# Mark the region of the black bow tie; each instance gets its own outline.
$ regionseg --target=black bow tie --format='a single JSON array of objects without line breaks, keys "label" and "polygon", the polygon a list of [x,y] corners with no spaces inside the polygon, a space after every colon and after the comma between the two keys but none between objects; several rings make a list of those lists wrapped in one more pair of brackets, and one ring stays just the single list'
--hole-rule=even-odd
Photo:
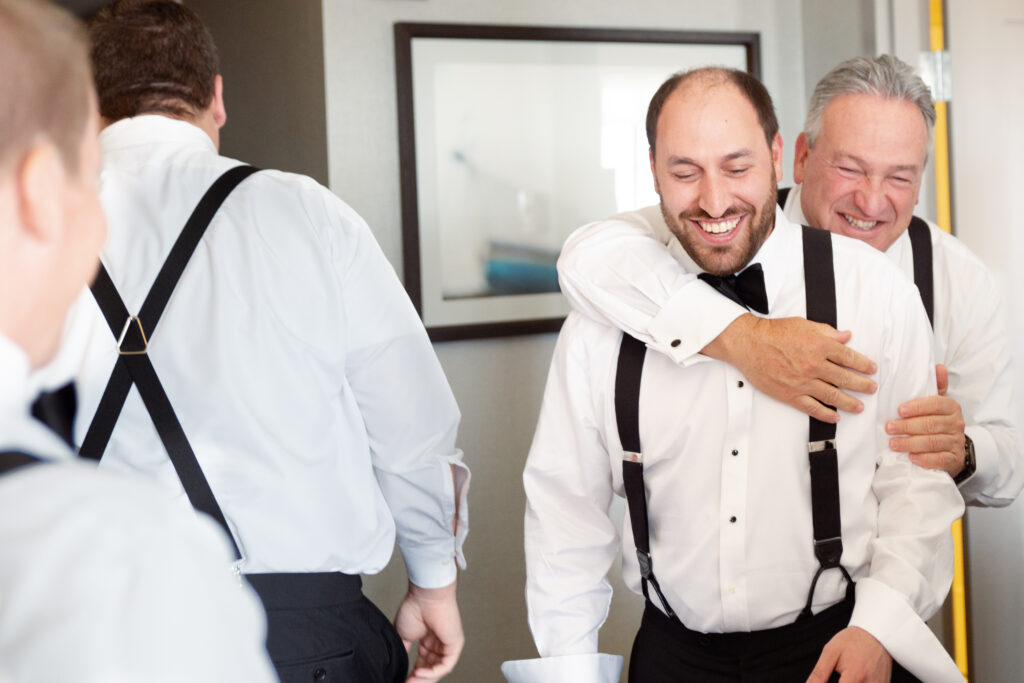
[{"label": "black bow tie", "polygon": [[698,277],[707,283],[725,296],[737,303],[750,309],[764,314],[768,314],[768,303],[766,294],[763,270],[761,264],[755,263],[738,274],[718,276],[707,273],[701,273]]},{"label": "black bow tie", "polygon": [[73,431],[74,419],[77,407],[75,384],[71,382],[55,391],[51,392],[41,392],[32,405],[31,410],[32,416],[47,426],[69,445],[73,448]]}]

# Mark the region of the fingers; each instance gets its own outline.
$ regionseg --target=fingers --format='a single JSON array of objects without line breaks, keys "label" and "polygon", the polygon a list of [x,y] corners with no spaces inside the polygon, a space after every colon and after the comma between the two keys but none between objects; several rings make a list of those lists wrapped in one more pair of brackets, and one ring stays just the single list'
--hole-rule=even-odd
[{"label": "fingers", "polygon": [[827,357],[829,361],[853,371],[864,374],[874,374],[877,370],[877,364],[869,358],[851,348],[845,344],[835,344],[828,352]]},{"label": "fingers", "polygon": [[820,402],[808,396],[804,395],[797,398],[790,403],[791,406],[810,416],[815,418],[822,422],[831,423],[838,423],[839,417],[837,412],[828,408]]},{"label": "fingers", "polygon": [[807,393],[813,398],[827,405],[842,411],[849,412],[858,413],[863,410],[863,403],[859,400],[842,391],[837,387],[827,382],[819,380],[814,380],[807,386]]},{"label": "fingers", "polygon": [[947,452],[951,454],[964,453],[964,440],[961,435],[953,434],[925,434],[923,435],[894,437],[889,440],[889,449],[897,452],[917,454]]},{"label": "fingers", "polygon": [[949,397],[938,395],[909,400],[899,407],[899,417],[908,418],[932,415],[940,415],[957,416],[962,419],[962,412],[958,402]]},{"label": "fingers", "polygon": [[874,393],[877,389],[877,383],[870,378],[856,372],[851,371],[832,362],[824,363],[818,378],[842,390],[868,394]]},{"label": "fingers", "polygon": [[463,643],[446,644],[435,638],[427,638],[420,642],[414,670],[407,681],[437,681],[452,671],[460,656]]},{"label": "fingers", "polygon": [[910,455],[910,460],[915,464],[924,468],[944,471],[954,478],[963,470],[965,457],[947,452],[940,452],[938,453],[914,453]]}]

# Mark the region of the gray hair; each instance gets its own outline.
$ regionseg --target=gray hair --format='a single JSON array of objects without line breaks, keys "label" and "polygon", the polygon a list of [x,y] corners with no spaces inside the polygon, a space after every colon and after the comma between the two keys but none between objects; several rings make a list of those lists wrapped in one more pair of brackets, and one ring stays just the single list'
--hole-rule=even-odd
[{"label": "gray hair", "polygon": [[823,77],[817,84],[812,95],[804,126],[804,130],[809,146],[813,146],[822,131],[824,109],[836,97],[848,94],[865,94],[876,95],[888,100],[904,100],[917,106],[927,124],[929,144],[931,148],[932,130],[936,120],[936,113],[929,88],[908,64],[891,55],[883,55],[875,58],[857,57],[842,62]]}]

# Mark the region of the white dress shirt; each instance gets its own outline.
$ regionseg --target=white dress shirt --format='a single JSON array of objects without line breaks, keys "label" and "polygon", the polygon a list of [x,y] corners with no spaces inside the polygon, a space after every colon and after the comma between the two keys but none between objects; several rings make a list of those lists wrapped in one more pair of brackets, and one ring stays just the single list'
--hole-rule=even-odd
[{"label": "white dress shirt", "polygon": [[[651,353],[646,358],[640,397],[640,433],[644,456],[654,570],[668,601],[688,628],[704,632],[752,631],[792,624],[803,607],[818,563],[813,552],[806,416],[754,390],[732,366],[711,359],[680,366],[666,355]],[[963,502],[947,474],[913,466],[907,457],[888,450],[884,424],[901,402],[936,392],[928,323],[913,285],[880,254],[855,240],[833,238],[839,326],[859,330],[850,345],[878,361],[878,393],[864,397],[864,412],[843,418],[837,430],[844,552],[841,561],[856,581],[856,604],[850,624],[871,632],[900,663],[927,681],[943,680],[957,669],[923,622],[942,605],[953,574],[950,524],[963,513]],[[526,517],[527,595],[531,628],[541,656],[596,653],[598,632],[611,601],[607,573],[620,537],[607,513],[614,495],[623,495],[620,446],[614,411],[615,372],[621,332],[573,312],[567,320],[556,347],[537,430],[524,475],[528,502]],[[771,318],[805,315],[801,230],[779,211],[773,231],[753,261],[763,264]],[[824,572],[815,593],[814,613],[844,599],[846,586],[839,571]],[[641,581],[629,521],[622,523],[623,579],[637,593]],[[701,272],[675,241],[670,252],[690,272]],[[612,219],[648,222],[657,206]]]},{"label": "white dress shirt", "polygon": [[[155,330],[147,330],[150,358],[242,551],[241,572],[314,572],[377,573],[388,563],[397,537],[412,582],[429,589],[453,582],[468,521],[466,502],[469,474],[455,445],[459,411],[424,329],[400,283],[363,220],[341,200],[308,177],[266,170],[245,180],[226,200],[200,243]],[[209,137],[195,125],[161,116],[143,116],[117,122],[102,132],[101,194],[111,230],[102,258],[130,312],[137,313],[170,248],[201,196],[222,173],[240,163],[218,155]],[[144,472],[188,506],[180,482],[138,394],[133,387],[102,460],[101,469]],[[115,362],[116,343],[95,302],[89,302],[92,331],[79,379],[81,410],[75,440],[81,444]],[[451,533],[457,498],[461,498],[457,536]]]},{"label": "white dress shirt", "polygon": [[[659,210],[585,225],[568,238],[558,264],[561,288],[578,312],[626,331],[683,366],[698,360],[700,351],[746,310],[716,293],[692,273],[684,272],[663,246],[673,239]],[[966,433],[975,444],[977,471],[959,486],[967,504],[1005,507],[1024,489],[1024,439],[1015,424],[1015,394],[1010,363],[1009,341],[996,282],[985,265],[956,239],[930,224],[933,253],[935,358],[949,370],[948,394],[961,405],[967,426]],[[909,234],[905,231],[885,253],[912,280],[913,264]],[[800,205],[800,185],[789,191],[785,213],[792,222],[806,224]],[[852,329],[855,337],[864,331]]]},{"label": "white dress shirt", "polygon": [[0,475],[0,681],[50,683],[73,681],[85,683],[212,683],[231,679],[267,683],[277,680],[263,646],[266,633],[262,608],[254,593],[227,570],[231,552],[220,529],[207,517],[186,516],[151,483],[119,473],[103,472],[77,461],[59,439],[29,415],[29,403],[34,397],[24,352],[0,335],[0,451],[20,450],[54,461]]}]

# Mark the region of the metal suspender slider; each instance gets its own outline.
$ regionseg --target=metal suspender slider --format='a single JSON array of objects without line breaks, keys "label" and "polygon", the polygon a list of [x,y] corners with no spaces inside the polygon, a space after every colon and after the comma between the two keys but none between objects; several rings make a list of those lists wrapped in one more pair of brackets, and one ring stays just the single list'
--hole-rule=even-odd
[{"label": "metal suspender slider", "polygon": [[[147,353],[148,347],[148,341],[144,332],[141,321],[138,316],[129,316],[125,322],[117,342],[118,355],[143,355]],[[129,333],[132,329],[133,321],[137,327],[139,339],[141,337],[142,349],[129,350],[124,348],[124,344]]]}]

